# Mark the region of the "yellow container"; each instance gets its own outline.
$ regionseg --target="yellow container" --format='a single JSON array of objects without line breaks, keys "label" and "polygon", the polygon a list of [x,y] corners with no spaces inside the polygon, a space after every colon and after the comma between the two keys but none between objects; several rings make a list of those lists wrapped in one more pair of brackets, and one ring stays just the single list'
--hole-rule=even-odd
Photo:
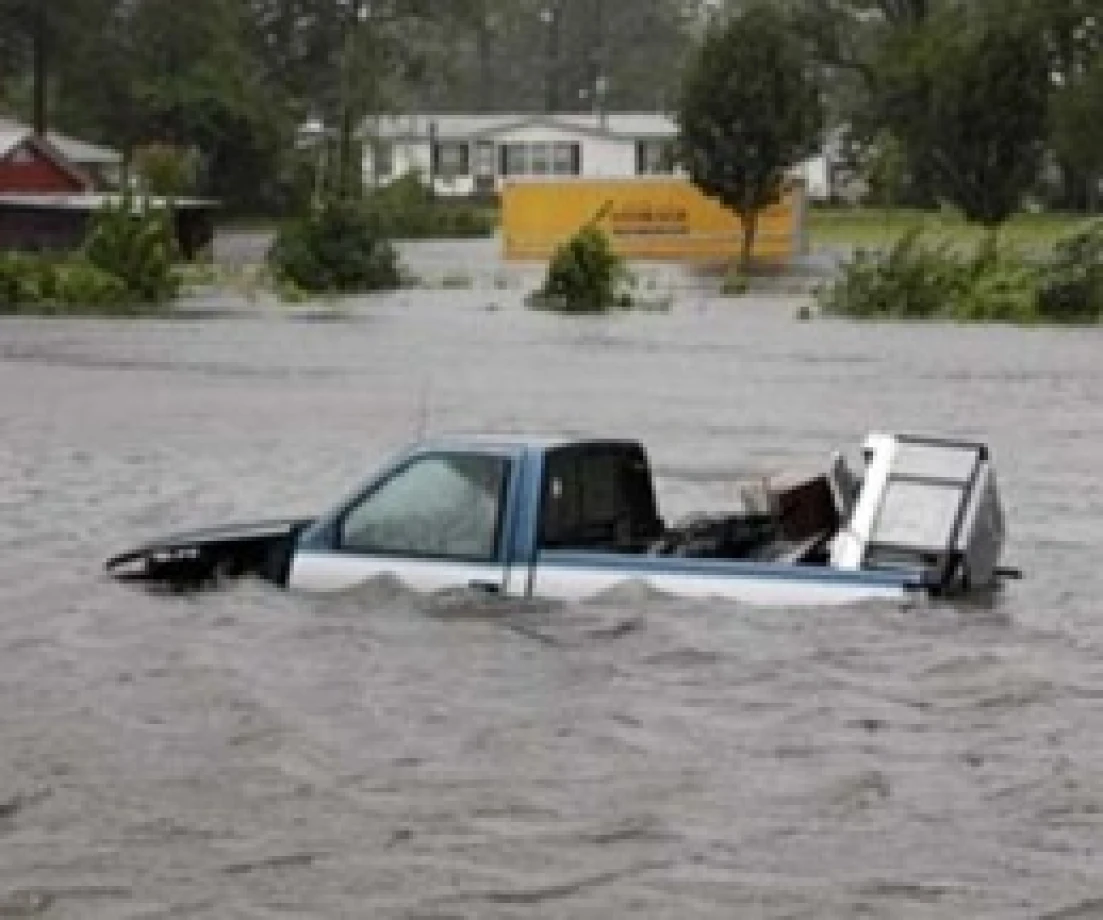
[{"label": "yellow container", "polygon": [[[608,233],[616,251],[626,259],[709,262],[734,260],[741,252],[742,229],[738,217],[714,199],[706,196],[687,180],[671,177],[643,177],[622,179],[599,179],[509,180],[502,190],[502,219],[504,258],[511,260],[544,260],[551,256],[555,248],[596,217],[598,225]],[[753,255],[760,261],[784,264],[804,249],[804,188],[796,182],[788,188],[780,203],[761,212]]]}]

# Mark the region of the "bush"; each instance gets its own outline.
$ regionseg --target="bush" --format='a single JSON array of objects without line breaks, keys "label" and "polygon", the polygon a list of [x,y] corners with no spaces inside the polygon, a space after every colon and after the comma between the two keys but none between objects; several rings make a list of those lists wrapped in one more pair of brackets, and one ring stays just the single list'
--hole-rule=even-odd
[{"label": "bush", "polygon": [[84,250],[86,260],[103,272],[122,280],[130,300],[146,304],[161,304],[174,298],[179,291],[179,280],[172,265],[177,251],[170,212],[165,209],[152,207],[146,199],[138,207],[129,195],[123,195],[116,204],[108,203],[93,216]]},{"label": "bush", "polygon": [[845,265],[840,279],[818,291],[817,298],[824,312],[863,318],[891,318],[904,319],[929,318],[945,314],[948,307],[957,300],[965,286],[965,269],[945,243],[931,249],[922,244],[920,230],[911,230],[903,235],[886,254],[859,249],[853,259]]},{"label": "bush", "polygon": [[38,313],[122,312],[141,305],[160,304],[175,296],[179,284],[171,262],[175,248],[170,218],[164,210],[152,210],[146,205],[136,209],[131,198],[125,196],[116,204],[107,204],[92,217],[83,251],[73,254],[0,254],[0,310]]},{"label": "bush", "polygon": [[1038,300],[1038,311],[1044,319],[1057,322],[1098,322],[1103,316],[1103,222],[1097,222],[1086,229],[1057,242],[1052,259],[1042,268]]},{"label": "bush", "polygon": [[559,248],[553,255],[543,287],[530,298],[530,304],[568,312],[600,312],[619,307],[631,307],[631,297],[620,289],[628,278],[623,262],[613,251],[608,238],[596,224],[589,224]]},{"label": "bush", "polygon": [[1027,264],[1016,254],[1000,247],[995,233],[991,233],[980,243],[974,256],[961,264],[958,289],[954,298],[947,302],[944,314],[961,321],[987,321],[1021,323],[1037,322],[1038,275],[1036,270]]},{"label": "bush", "polygon": [[400,282],[397,254],[386,237],[377,214],[372,210],[352,201],[331,200],[316,211],[290,221],[281,227],[268,254],[268,259],[280,281],[311,293],[351,293],[398,287]]},{"label": "bush", "polygon": [[907,233],[885,255],[860,252],[843,269],[839,280],[817,291],[817,299],[824,312],[861,318],[939,318],[965,321],[1097,323],[1103,316],[1103,222],[1058,242],[1051,256],[1039,265],[999,246],[995,233],[985,238],[971,257],[960,256],[946,244],[933,247],[922,245],[918,230]]},{"label": "bush", "polygon": [[370,193],[366,205],[376,214],[383,232],[390,238],[409,239],[436,238],[463,238],[489,236],[493,233],[495,223],[492,211],[461,202],[445,202],[434,198],[427,186],[422,183],[417,173],[410,172],[393,182]]},{"label": "bush", "polygon": [[106,308],[120,308],[133,304],[133,299],[124,281],[118,277],[105,271],[83,258],[58,263],[56,267],[56,302],[61,306],[94,310]]},{"label": "bush", "polygon": [[0,255],[0,312],[58,313],[116,311],[127,304],[130,299],[125,284],[118,278],[79,258],[58,259],[40,255],[9,253]]},{"label": "bush", "polygon": [[134,152],[134,167],[141,180],[144,191],[148,194],[166,196],[180,196],[193,192],[197,186],[199,165],[199,159],[195,149],[185,149],[162,143],[152,143],[138,148]]},{"label": "bush", "polygon": [[7,312],[18,312],[25,307],[43,305],[52,294],[55,281],[52,269],[48,262],[42,257],[13,253],[0,253],[0,310]]}]

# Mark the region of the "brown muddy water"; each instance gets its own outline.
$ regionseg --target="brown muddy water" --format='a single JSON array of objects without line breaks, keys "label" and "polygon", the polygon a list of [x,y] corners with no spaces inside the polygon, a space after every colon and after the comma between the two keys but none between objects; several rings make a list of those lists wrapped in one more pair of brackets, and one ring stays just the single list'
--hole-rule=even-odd
[{"label": "brown muddy water", "polygon": [[[726,302],[683,291],[671,313],[570,320],[523,310],[518,292],[489,289],[365,298],[330,320],[215,302],[180,319],[136,322],[11,319],[0,321],[0,918],[730,918],[734,917],[1085,918],[1103,916],[1103,584],[1098,546],[1103,535],[1103,335],[1098,331],[797,323],[794,300]],[[252,585],[201,597],[159,596],[108,581],[100,567],[107,553],[175,527],[319,510],[419,431],[547,429],[640,436],[651,448],[668,516],[723,502],[737,476],[822,461],[835,446],[853,447],[873,427],[986,438],[996,455],[1012,537],[1006,558],[1028,574],[993,605],[763,610],[654,597],[630,585],[586,607],[415,596],[384,582],[336,599],[311,600]]]}]

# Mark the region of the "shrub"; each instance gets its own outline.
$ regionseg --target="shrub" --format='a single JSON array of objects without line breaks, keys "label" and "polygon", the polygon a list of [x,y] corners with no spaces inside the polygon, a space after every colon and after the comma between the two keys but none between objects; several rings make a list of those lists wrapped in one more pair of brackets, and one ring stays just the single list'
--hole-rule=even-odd
[{"label": "shrub", "polygon": [[1038,279],[1036,270],[1027,264],[1016,254],[1000,247],[997,235],[991,232],[982,240],[972,258],[962,264],[959,287],[953,300],[947,303],[945,312],[952,318],[963,321],[988,321],[1022,323],[1031,323],[1037,320]]},{"label": "shrub", "polygon": [[134,167],[141,180],[144,191],[148,194],[167,196],[179,196],[193,192],[197,184],[199,163],[196,151],[161,143],[152,143],[138,148],[134,152]]},{"label": "shrub", "polygon": [[83,250],[78,253],[48,255],[16,253],[0,254],[0,311],[55,313],[105,312],[118,313],[146,304],[159,304],[172,298],[178,291],[178,279],[173,268],[174,239],[169,216],[164,210],[152,210],[145,204],[136,209],[132,199],[125,196],[118,203],[106,205],[93,216]]},{"label": "shrub", "polygon": [[24,307],[42,305],[52,294],[54,280],[52,271],[48,263],[41,257],[12,252],[0,254],[0,311],[9,312],[18,312]]},{"label": "shrub", "polygon": [[631,307],[631,297],[620,288],[629,279],[623,261],[612,249],[608,238],[596,224],[589,224],[556,250],[550,262],[544,286],[530,298],[530,304],[568,312],[601,312],[617,307]]},{"label": "shrub", "polygon": [[919,229],[907,232],[886,254],[861,251],[844,268],[838,280],[818,290],[817,299],[824,312],[861,318],[916,319],[948,319],[966,322],[983,321],[1030,323],[1043,318],[1039,310],[1039,271],[1015,253],[1001,247],[995,234],[987,235],[971,256],[960,255],[947,243],[927,245],[922,242]]},{"label": "shrub", "polygon": [[316,211],[290,221],[281,227],[267,257],[279,281],[311,293],[349,293],[398,287],[400,282],[397,254],[386,237],[377,214],[361,204],[346,200],[330,200]]},{"label": "shrub", "polygon": [[86,308],[93,311],[105,308],[121,308],[134,303],[124,280],[103,270],[85,259],[75,259],[58,263],[55,268],[56,274],[55,298],[58,305],[70,308]]},{"label": "shrub", "polygon": [[1059,322],[1096,322],[1103,318],[1103,222],[1097,222],[1084,230],[1057,242],[1052,259],[1042,268],[1038,299],[1038,311],[1044,319]]},{"label": "shrub", "polygon": [[171,215],[165,208],[153,208],[146,199],[138,206],[129,195],[123,195],[116,204],[108,203],[93,216],[83,252],[88,261],[103,272],[121,279],[131,300],[147,304],[161,304],[175,297],[179,289],[179,280],[173,268],[176,247]]},{"label": "shrub", "polygon": [[422,183],[417,173],[411,172],[369,194],[366,204],[377,216],[383,231],[391,238],[416,239],[436,237],[443,238],[462,238],[488,236],[494,232],[494,214],[488,209],[461,202],[444,202],[434,198],[428,187]]},{"label": "shrub", "polygon": [[816,292],[823,312],[863,318],[929,318],[943,314],[959,296],[965,281],[963,267],[945,243],[931,249],[922,244],[919,230],[911,230],[903,235],[887,253],[858,250],[853,259],[844,266],[840,279]]},{"label": "shrub", "polygon": [[105,272],[83,259],[61,259],[38,255],[8,253],[0,255],[0,312],[22,312],[57,313],[115,311],[127,304],[130,299],[125,284],[118,278]]}]

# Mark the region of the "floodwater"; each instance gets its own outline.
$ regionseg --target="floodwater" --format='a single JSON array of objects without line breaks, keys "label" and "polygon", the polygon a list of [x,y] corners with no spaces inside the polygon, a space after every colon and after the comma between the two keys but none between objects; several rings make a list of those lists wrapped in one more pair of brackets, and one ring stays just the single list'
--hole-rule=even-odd
[{"label": "floodwater", "polygon": [[[714,918],[1086,918],[1103,916],[1103,586],[1098,550],[1103,534],[1103,332],[795,321],[796,300],[724,302],[684,289],[671,312],[577,320],[527,311],[506,286],[362,299],[336,315],[218,303],[174,321],[0,320],[0,918]],[[197,598],[151,594],[106,579],[101,560],[142,538],[189,525],[318,511],[420,431],[529,429],[636,435],[650,447],[668,517],[728,501],[736,477],[821,462],[876,427],[986,438],[994,450],[1012,536],[1005,559],[1027,574],[992,605],[766,610],[657,597],[630,585],[584,607],[413,595],[388,581],[322,601],[250,585]]]}]

